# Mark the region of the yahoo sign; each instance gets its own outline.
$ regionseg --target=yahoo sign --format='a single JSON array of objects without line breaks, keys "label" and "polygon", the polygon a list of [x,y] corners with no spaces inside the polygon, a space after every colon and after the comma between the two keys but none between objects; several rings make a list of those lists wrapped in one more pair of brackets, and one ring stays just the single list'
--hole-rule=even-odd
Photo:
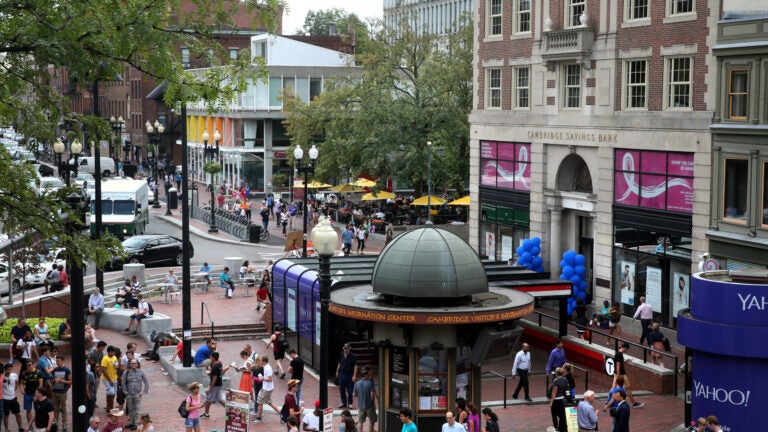
[{"label": "yahoo sign", "polygon": [[678,315],[678,341],[693,350],[691,400],[693,418],[716,415],[726,431],[752,430],[768,404],[768,375],[765,371],[768,365],[768,300],[763,296],[768,290],[767,284],[748,284],[732,282],[727,271],[697,273],[691,276],[691,308],[681,310]]}]

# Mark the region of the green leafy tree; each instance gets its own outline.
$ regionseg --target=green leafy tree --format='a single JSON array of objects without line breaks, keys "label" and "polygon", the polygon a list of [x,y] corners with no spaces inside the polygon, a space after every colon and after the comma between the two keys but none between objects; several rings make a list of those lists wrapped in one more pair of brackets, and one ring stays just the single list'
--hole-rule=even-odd
[{"label": "green leafy tree", "polygon": [[370,28],[377,24],[373,21],[365,23],[356,14],[347,12],[346,10],[337,8],[315,11],[310,9],[305,18],[305,22],[302,28],[297,33],[298,35],[321,36],[328,36],[330,31],[331,25],[335,25],[336,29],[336,33],[346,38],[347,43],[353,42],[349,39],[348,30],[351,23],[354,26],[356,51],[360,53],[360,48],[366,46],[370,40]]},{"label": "green leafy tree", "polygon": [[362,68],[362,76],[339,77],[326,85],[322,94],[308,105],[296,99],[285,101],[286,127],[293,143],[306,146],[323,136],[323,142],[318,143],[321,153],[317,175],[322,178],[357,176],[367,174],[380,179],[395,178],[400,186],[414,186],[418,192],[425,193],[427,184],[427,141],[433,142],[432,179],[437,193],[445,186],[463,192],[468,174],[468,145],[469,135],[468,116],[471,110],[472,92],[472,26],[467,24],[450,36],[435,36],[409,28],[404,21],[397,33],[387,28],[370,42],[363,54],[358,54],[356,60]]}]

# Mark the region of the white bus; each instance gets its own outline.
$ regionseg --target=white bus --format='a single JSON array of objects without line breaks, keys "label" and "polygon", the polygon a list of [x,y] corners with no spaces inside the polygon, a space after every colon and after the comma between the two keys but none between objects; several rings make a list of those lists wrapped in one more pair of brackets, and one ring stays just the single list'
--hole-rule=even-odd
[{"label": "white bus", "polygon": [[[146,181],[120,178],[106,181],[101,183],[101,193],[102,225],[104,229],[121,239],[137,234],[143,234],[149,219],[148,193],[149,189]],[[94,189],[91,194],[91,207],[90,224],[91,232],[95,234],[95,220],[96,202]]]}]

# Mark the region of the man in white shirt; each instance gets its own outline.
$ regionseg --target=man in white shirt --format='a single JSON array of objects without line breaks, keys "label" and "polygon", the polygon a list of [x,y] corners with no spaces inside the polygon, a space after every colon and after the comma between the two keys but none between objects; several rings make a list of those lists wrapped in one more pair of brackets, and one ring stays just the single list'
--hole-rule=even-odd
[{"label": "man in white shirt", "polygon": [[[131,335],[134,336],[138,334],[138,330],[139,326],[141,320],[148,317],[149,307],[148,303],[143,299],[143,295],[139,294],[138,299],[138,307],[136,311],[130,316],[129,321],[128,327],[123,330],[125,332],[131,332]],[[131,331],[132,327],[135,328]]]},{"label": "man in white shirt", "polygon": [[91,315],[95,315],[94,329],[99,329],[100,319],[105,306],[104,301],[104,297],[100,292],[98,288],[94,288],[89,298],[88,308],[85,312],[86,318]]},{"label": "man in white shirt", "polygon": [[529,376],[531,365],[531,359],[529,349],[529,344],[523,342],[522,349],[516,354],[512,369],[513,380],[519,376],[520,380],[513,394],[513,398],[516,400],[522,387],[524,391],[526,401],[531,402],[532,400],[529,393]]},{"label": "man in white shirt", "polygon": [[455,421],[454,415],[451,411],[447,411],[445,417],[446,415],[446,422],[442,426],[441,432],[464,432],[465,430],[463,426]]},{"label": "man in white shirt", "polygon": [[269,360],[268,356],[262,356],[261,359],[263,370],[262,383],[262,388],[259,392],[257,399],[258,405],[258,412],[254,422],[261,423],[263,408],[265,404],[269,405],[275,412],[279,413],[280,409],[273,404],[272,399],[272,394],[274,387],[274,375],[272,367],[269,364]]},{"label": "man in white shirt", "polygon": [[652,322],[653,318],[653,310],[651,305],[647,303],[645,297],[641,296],[639,300],[641,304],[637,308],[632,320],[633,323],[639,316],[641,322],[642,332],[641,337],[639,343],[642,345],[645,340],[647,340],[647,336],[650,331],[650,326]]}]

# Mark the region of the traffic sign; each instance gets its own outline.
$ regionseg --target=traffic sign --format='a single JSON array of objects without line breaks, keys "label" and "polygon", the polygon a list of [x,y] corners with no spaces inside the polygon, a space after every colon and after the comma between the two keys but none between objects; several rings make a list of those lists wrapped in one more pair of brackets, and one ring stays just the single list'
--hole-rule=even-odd
[{"label": "traffic sign", "polygon": [[614,358],[609,356],[605,357],[604,365],[604,369],[607,375],[612,376],[614,376],[616,367]]}]

